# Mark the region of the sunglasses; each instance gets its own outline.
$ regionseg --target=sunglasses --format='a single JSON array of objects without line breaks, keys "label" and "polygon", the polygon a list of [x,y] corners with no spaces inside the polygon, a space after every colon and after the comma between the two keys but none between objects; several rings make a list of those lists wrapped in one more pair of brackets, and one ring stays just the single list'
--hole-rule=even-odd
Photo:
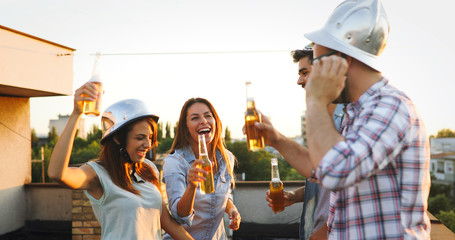
[{"label": "sunglasses", "polygon": [[[340,52],[334,50],[334,51],[329,52],[321,55],[317,57],[312,59],[311,61],[310,59],[310,64],[313,65],[313,64],[316,60],[320,60],[321,58],[337,54],[338,53]],[[341,53],[341,57],[346,58],[347,56],[345,54]]]}]

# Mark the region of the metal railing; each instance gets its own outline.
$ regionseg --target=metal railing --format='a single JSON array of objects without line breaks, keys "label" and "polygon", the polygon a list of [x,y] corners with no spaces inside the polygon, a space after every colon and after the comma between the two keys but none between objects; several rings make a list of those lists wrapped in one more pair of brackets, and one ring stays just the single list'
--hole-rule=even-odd
[{"label": "metal railing", "polygon": [[45,183],[45,166],[44,162],[45,164],[44,157],[44,148],[45,147],[41,146],[41,158],[40,160],[34,159],[31,160],[32,163],[37,163],[35,162],[41,163],[42,172],[41,177],[42,175],[42,183]]}]

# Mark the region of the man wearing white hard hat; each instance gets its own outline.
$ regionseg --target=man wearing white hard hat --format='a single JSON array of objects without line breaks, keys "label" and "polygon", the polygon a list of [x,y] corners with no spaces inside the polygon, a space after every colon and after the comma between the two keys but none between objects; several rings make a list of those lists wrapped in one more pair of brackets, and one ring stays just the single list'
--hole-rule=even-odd
[{"label": "man wearing white hard hat", "polygon": [[[330,215],[328,221],[329,239],[430,239],[430,222],[426,213],[430,182],[429,164],[430,158],[429,143],[423,122],[410,98],[406,94],[392,86],[381,73],[381,66],[378,60],[385,47],[389,33],[389,23],[382,4],[377,0],[365,0],[363,1],[345,1],[335,9],[324,26],[319,30],[304,35],[314,43],[314,57],[312,73],[306,86],[307,123],[307,134],[310,158],[315,169],[314,176],[324,187],[333,191],[330,202]],[[341,126],[341,135],[335,128],[326,106],[331,103],[346,103],[345,117]]]}]

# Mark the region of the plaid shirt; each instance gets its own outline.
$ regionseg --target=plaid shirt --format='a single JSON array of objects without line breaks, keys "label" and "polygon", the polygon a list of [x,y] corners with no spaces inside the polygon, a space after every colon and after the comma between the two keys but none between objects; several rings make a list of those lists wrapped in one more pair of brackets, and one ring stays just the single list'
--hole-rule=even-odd
[{"label": "plaid shirt", "polygon": [[412,102],[404,93],[389,85],[387,80],[383,79],[372,86],[360,97],[358,101],[347,105],[345,118],[342,124],[342,134],[346,140],[337,143],[323,158],[316,172],[316,176],[325,188],[331,189],[330,214],[328,221],[330,239],[430,239],[430,222],[426,213],[430,184],[429,164],[430,160],[429,142],[422,121],[418,115]]}]

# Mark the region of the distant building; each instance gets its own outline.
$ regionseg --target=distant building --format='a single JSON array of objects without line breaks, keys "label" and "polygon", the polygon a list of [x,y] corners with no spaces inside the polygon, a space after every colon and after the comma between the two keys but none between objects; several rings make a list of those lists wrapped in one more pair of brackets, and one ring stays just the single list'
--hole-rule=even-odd
[{"label": "distant building", "polygon": [[[60,136],[70,116],[71,115],[63,115],[59,114],[58,117],[58,119],[53,119],[49,120],[49,132],[53,130],[52,129],[54,126],[56,129],[57,134]],[[78,126],[77,138],[78,137],[85,139],[86,138],[85,123],[85,119],[81,117]]]},{"label": "distant building", "polygon": [[430,138],[431,152],[431,154],[437,154],[449,152],[455,152],[455,138]]},{"label": "distant building", "polygon": [[453,186],[450,195],[455,198],[455,176],[454,172],[455,158],[455,138],[431,138],[430,141],[431,146],[431,150],[430,173],[436,178],[432,180],[435,183],[449,185]]},{"label": "distant building", "polygon": [[454,172],[455,158],[455,152],[450,152],[448,153],[444,153],[431,155],[430,168],[430,173],[434,176],[433,183],[448,185],[453,186],[451,191],[450,196],[455,197],[455,176]]}]

